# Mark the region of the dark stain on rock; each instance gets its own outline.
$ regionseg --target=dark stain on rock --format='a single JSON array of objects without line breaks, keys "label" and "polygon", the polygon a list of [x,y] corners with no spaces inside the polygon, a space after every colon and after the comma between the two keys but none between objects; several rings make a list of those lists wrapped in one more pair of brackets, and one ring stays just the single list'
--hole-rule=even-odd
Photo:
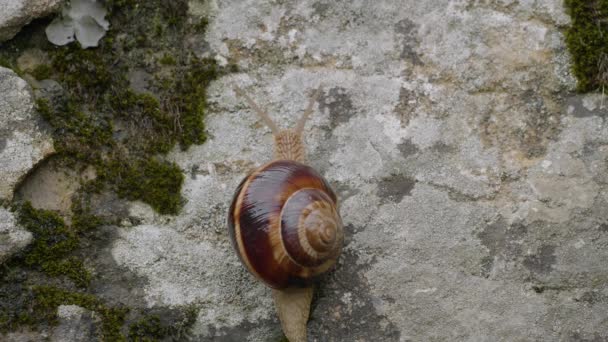
[{"label": "dark stain on rock", "polygon": [[408,139],[403,142],[397,145],[397,147],[401,153],[401,155],[405,158],[417,154],[420,150],[417,145],[412,142],[411,139]]},{"label": "dark stain on rock", "polygon": [[[128,207],[128,201],[120,198],[114,192],[105,192],[91,195],[91,203],[92,213],[97,216],[103,218],[106,222],[119,223],[121,219],[127,218],[129,216]],[[139,224],[136,219],[129,218],[133,224]]]},{"label": "dark stain on rock", "polygon": [[608,296],[603,294],[600,291],[594,290],[590,291],[587,291],[583,293],[580,297],[575,298],[575,301],[579,302],[583,302],[588,304],[593,305],[597,303],[603,303],[607,301],[608,301]]},{"label": "dark stain on rock", "polygon": [[594,157],[603,144],[596,142],[587,142],[583,145],[583,149],[582,153],[584,157]]},{"label": "dark stain on rock", "polygon": [[415,179],[408,177],[404,175],[393,175],[383,179],[379,182],[378,187],[378,194],[381,198],[389,200],[396,203],[400,202],[404,196],[410,196],[411,192],[414,187],[416,182]]},{"label": "dark stain on rock", "polygon": [[275,342],[273,341],[280,342],[283,335],[278,319],[271,320],[262,320],[254,322],[244,322],[235,327],[223,328],[218,329],[212,325],[207,325],[207,332],[206,336],[201,336],[197,338],[190,339],[189,341],[229,342],[238,342],[247,341],[251,334],[256,328],[263,327],[274,327],[270,333],[268,341]]},{"label": "dark stain on rock", "polygon": [[433,144],[429,149],[436,152],[444,154],[451,153],[457,152],[457,148],[451,145],[448,145],[443,142],[440,141]]},{"label": "dark stain on rock", "polygon": [[79,252],[81,257],[95,270],[97,274],[104,275],[99,277],[93,277],[90,287],[91,291],[101,298],[111,306],[120,305],[124,305],[134,308],[143,308],[145,305],[145,294],[144,289],[148,282],[147,278],[136,274],[123,267],[118,265],[112,255],[112,250],[114,242],[118,239],[118,231],[123,228],[112,226],[104,226],[95,229],[87,233],[81,240],[83,247]]},{"label": "dark stain on rock", "polygon": [[[0,269],[0,313],[5,317],[4,322],[0,324],[0,328],[7,326],[4,324],[10,324],[10,316],[18,316],[23,314],[24,308],[28,307],[32,300],[33,295],[29,288],[32,286],[28,284],[30,275],[22,268],[11,264],[9,259],[9,262],[4,263]],[[40,331],[46,328],[46,324],[39,326]],[[0,330],[0,338],[2,335],[2,330]]]},{"label": "dark stain on rock", "polygon": [[398,102],[395,107],[394,111],[397,115],[401,123],[401,127],[406,127],[414,116],[414,110],[416,106],[417,100],[416,94],[412,91],[405,88],[401,88],[399,94]]},{"label": "dark stain on rock", "polygon": [[6,147],[7,143],[7,139],[4,137],[0,136],[0,153],[2,153]]},{"label": "dark stain on rock", "polygon": [[409,62],[413,65],[424,65],[415,49],[419,45],[419,41],[417,35],[417,27],[415,23],[407,19],[398,21],[394,28],[396,34],[399,38],[401,42],[402,47],[400,55],[400,58],[404,59]]},{"label": "dark stain on rock", "polygon": [[484,230],[478,233],[477,232],[477,237],[481,242],[489,251],[491,256],[496,256],[497,252],[498,254],[505,244],[506,238],[506,232],[507,224],[501,216],[499,219],[492,223],[486,226]]},{"label": "dark stain on rock", "polygon": [[480,275],[484,277],[484,278],[488,278],[493,268],[494,261],[494,257],[490,256],[486,256],[481,259],[480,264]]},{"label": "dark stain on rock", "polygon": [[320,15],[318,16],[324,17],[327,13],[330,8],[330,5],[326,3],[317,2],[312,5],[313,10],[314,8],[314,13]]},{"label": "dark stain on rock", "polygon": [[602,232],[608,232],[608,223],[602,223],[604,224],[600,224],[599,229]]},{"label": "dark stain on rock", "polygon": [[537,254],[528,256],[524,259],[523,264],[527,269],[534,273],[539,274],[547,274],[551,272],[555,263],[556,263],[555,248],[554,246],[546,245],[542,245]]},{"label": "dark stain on rock", "polygon": [[355,110],[352,101],[345,88],[340,87],[330,88],[327,94],[322,94],[319,99],[319,110],[323,112],[327,110],[329,112],[330,122],[330,132],[340,125],[349,121],[355,115]]},{"label": "dark stain on rock", "polygon": [[577,95],[569,97],[566,101],[566,105],[574,109],[571,113],[572,116],[577,117],[587,117],[596,116],[604,118],[608,118],[608,103],[604,103],[603,109],[602,107],[595,108],[593,111],[588,109],[582,104],[583,96]]},{"label": "dark stain on rock", "polygon": [[499,258],[503,260],[513,260],[519,256],[522,252],[521,243],[527,232],[527,228],[523,225],[519,224],[509,225],[503,217],[499,217],[497,220],[487,225],[484,230],[477,233],[477,237],[480,241],[489,251],[489,256],[482,258],[480,266],[482,276],[487,277],[492,269],[495,258]]},{"label": "dark stain on rock", "polygon": [[598,334],[596,333],[592,336],[587,337],[583,337],[580,332],[573,332],[570,336],[566,341],[571,342],[606,342],[607,340],[608,339],[602,337]]},{"label": "dark stain on rock", "polygon": [[337,341],[400,341],[400,332],[395,325],[384,316],[377,313],[373,303],[375,301],[385,299],[375,299],[368,295],[371,291],[367,280],[359,273],[369,265],[362,266],[358,260],[358,256],[354,251],[346,250],[341,257],[338,268],[322,279],[316,293],[308,326],[309,338],[312,341],[332,342]]},{"label": "dark stain on rock", "polygon": [[342,203],[349,198],[359,193],[360,192],[357,188],[353,188],[348,185],[349,184],[343,183],[333,183],[331,184],[337,195],[340,203],[341,201]]},{"label": "dark stain on rock", "polygon": [[476,235],[481,242],[489,251],[491,256],[500,256],[504,259],[513,259],[521,253],[521,241],[525,236],[527,232],[527,228],[521,224],[507,225],[509,224],[501,216],[497,220],[487,225],[485,229]]}]

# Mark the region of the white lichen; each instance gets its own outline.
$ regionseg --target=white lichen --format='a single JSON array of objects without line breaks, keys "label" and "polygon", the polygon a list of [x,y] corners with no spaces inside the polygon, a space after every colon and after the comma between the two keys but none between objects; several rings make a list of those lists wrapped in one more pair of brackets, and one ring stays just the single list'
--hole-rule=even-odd
[{"label": "white lichen", "polygon": [[54,44],[62,46],[72,42],[76,39],[83,48],[93,47],[97,46],[99,41],[105,34],[109,27],[109,23],[105,18],[107,11],[100,2],[93,0],[73,0],[66,4],[62,11],[62,14],[53,20],[46,29],[46,34],[49,41]]}]

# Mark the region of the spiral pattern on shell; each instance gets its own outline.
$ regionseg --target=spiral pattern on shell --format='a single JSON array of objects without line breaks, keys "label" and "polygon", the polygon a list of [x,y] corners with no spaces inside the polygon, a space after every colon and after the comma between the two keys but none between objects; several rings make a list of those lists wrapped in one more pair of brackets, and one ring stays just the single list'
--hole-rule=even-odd
[{"label": "spiral pattern on shell", "polygon": [[291,286],[305,286],[310,284],[315,277],[330,269],[335,263],[342,249],[343,237],[342,221],[338,212],[336,195],[327,182],[314,169],[301,163],[289,160],[276,160],[257,169],[244,179],[236,190],[228,216],[229,233],[235,250],[250,272],[271,287],[279,289]]}]

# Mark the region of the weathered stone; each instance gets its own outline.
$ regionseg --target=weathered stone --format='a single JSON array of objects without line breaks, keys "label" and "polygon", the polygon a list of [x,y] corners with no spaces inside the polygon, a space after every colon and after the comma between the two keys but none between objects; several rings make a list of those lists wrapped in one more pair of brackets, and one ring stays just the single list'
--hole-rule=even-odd
[{"label": "weathered stone", "polygon": [[57,309],[57,315],[59,319],[59,325],[55,327],[51,336],[50,340],[54,342],[86,342],[96,340],[96,324],[100,324],[100,319],[92,312],[76,305],[60,305]]},{"label": "weathered stone", "polygon": [[0,42],[8,40],[14,37],[21,29],[21,28],[29,23],[34,19],[46,16],[54,12],[58,11],[63,0],[4,0],[0,2]]},{"label": "weathered stone", "polygon": [[22,249],[30,243],[33,237],[31,233],[18,225],[17,221],[12,212],[0,207],[0,263],[4,262],[8,257]]},{"label": "weathered stone", "polygon": [[[608,269],[608,121],[602,95],[573,95],[574,81],[560,28],[569,23],[561,1],[450,1],[217,1],[193,5],[191,13],[211,16],[204,49],[193,51],[201,55],[214,51],[220,64],[235,60],[241,72],[227,75],[213,83],[208,93],[207,143],[170,154],[186,175],[182,195],[188,200],[178,216],[156,215],[146,203],[129,203],[103,192],[91,201],[92,212],[105,217],[121,217],[123,227],[108,226],[94,230],[96,247],[91,252],[99,276],[91,287],[112,304],[124,302],[141,310],[193,306],[200,310],[192,332],[193,340],[258,341],[278,340],[281,335],[269,290],[246,271],[232,249],[225,225],[226,213],[235,187],[250,170],[272,158],[272,135],[232,89],[235,83],[244,88],[283,128],[294,124],[315,87],[324,86],[305,131],[309,164],[319,170],[338,190],[346,232],[345,251],[336,268],[319,283],[308,328],[311,341],[544,341],[599,340],[608,338]],[[132,71],[129,78],[137,91],[147,90],[147,78]],[[63,317],[70,326],[90,333],[90,321]]]},{"label": "weathered stone", "polygon": [[17,60],[17,66],[21,71],[30,72],[34,71],[37,67],[47,62],[49,57],[46,53],[39,49],[28,49],[21,54]]},{"label": "weathered stone", "polygon": [[[188,176],[183,193],[188,202],[182,213],[165,224],[156,219],[122,233],[112,252],[118,264],[152,280],[146,288],[147,305],[157,306],[200,303],[201,312],[194,330],[201,337],[261,341],[276,338],[276,319],[265,288],[241,267],[229,244],[224,226],[225,212],[234,188],[251,167],[269,160],[272,153],[272,136],[251,110],[231,90],[233,82],[239,84],[284,127],[294,123],[312,90],[323,82],[324,90],[306,133],[310,164],[320,170],[340,191],[347,241],[345,254],[335,271],[321,285],[309,327],[313,341],[522,340],[564,340],[608,335],[600,321],[607,319],[608,302],[596,293],[605,293],[607,252],[602,247],[608,240],[602,227],[608,222],[606,161],[608,128],[597,100],[584,100],[585,115],[573,115],[563,100],[574,86],[559,27],[569,22],[560,0],[541,3],[523,2],[478,3],[393,1],[341,3],[323,1],[271,2],[213,2],[205,8],[214,15],[206,38],[220,60],[236,59],[243,73],[217,80],[208,94],[214,110],[206,119],[211,138],[204,145],[171,155]],[[593,309],[583,300],[572,302],[572,297],[593,298]]]},{"label": "weathered stone", "polygon": [[95,173],[94,168],[90,167],[83,172],[63,167],[51,157],[50,160],[29,173],[26,179],[16,192],[15,197],[20,200],[29,201],[34,208],[57,211],[65,217],[71,216],[72,197],[80,187],[81,182],[89,181],[95,178]]},{"label": "weathered stone", "polygon": [[15,332],[11,332],[4,334],[4,335],[0,333],[0,337],[3,341],[10,342],[36,342],[43,341],[47,340],[49,336],[44,332],[30,331],[26,329],[20,329],[20,331]]},{"label": "weathered stone", "polygon": [[12,71],[8,69],[0,67],[0,115],[0,176],[0,199],[11,199],[16,185],[36,164],[54,151],[52,137],[42,127],[35,109],[31,90],[27,83]]}]

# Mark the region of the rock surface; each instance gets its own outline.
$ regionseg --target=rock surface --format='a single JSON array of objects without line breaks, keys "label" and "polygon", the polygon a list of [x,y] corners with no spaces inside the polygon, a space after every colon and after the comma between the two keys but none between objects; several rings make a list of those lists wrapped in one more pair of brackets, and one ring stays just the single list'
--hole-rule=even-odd
[{"label": "rock surface", "polygon": [[192,10],[212,13],[207,39],[219,61],[236,60],[242,73],[225,77],[214,84],[208,97],[215,111],[206,120],[211,138],[204,145],[171,155],[188,176],[183,194],[189,201],[178,217],[152,220],[120,232],[112,252],[116,263],[149,280],[144,295],[148,307],[196,304],[202,307],[194,331],[201,339],[265,341],[280,337],[269,291],[246,272],[231,249],[225,226],[225,216],[233,190],[250,169],[271,159],[273,141],[269,130],[231,90],[234,83],[239,84],[283,126],[293,125],[313,89],[323,84],[325,88],[306,131],[309,161],[336,186],[343,203],[341,209],[348,236],[345,252],[336,270],[321,283],[308,328],[313,341],[525,341],[602,340],[608,338],[608,249],[608,131],[607,112],[595,95],[571,96],[574,85],[560,28],[569,22],[560,1],[531,2],[369,1],[340,2],[315,0],[282,2],[212,1],[205,6],[193,3]]},{"label": "rock surface", "polygon": [[96,320],[92,312],[76,305],[60,305],[57,310],[57,314],[60,323],[54,330],[53,334],[51,335],[50,340],[54,342],[84,342],[96,340],[95,329],[95,324],[100,322],[93,322]]},{"label": "rock surface", "polygon": [[74,170],[66,170],[59,167],[53,158],[52,158],[28,174],[28,178],[18,190],[15,195],[16,199],[30,202],[33,207],[39,209],[52,210],[61,214],[64,218],[70,216],[70,211],[72,204],[72,197],[80,187],[81,181],[92,180],[95,176],[94,169],[90,168],[81,173],[79,173]]},{"label": "rock surface", "polygon": [[2,0],[0,3],[0,42],[8,40],[14,37],[19,32],[21,28],[37,18],[43,17],[57,11],[60,7],[62,0]]},{"label": "rock surface", "polygon": [[10,211],[0,207],[0,264],[13,254],[17,252],[29,244],[33,237],[31,233],[18,225],[14,216]]},{"label": "rock surface", "polygon": [[[194,16],[211,16],[204,43],[190,45],[198,56],[214,56],[220,64],[237,63],[240,71],[214,81],[208,94],[207,143],[184,150],[175,149],[169,156],[186,174],[183,195],[187,201],[178,216],[158,215],[144,202],[126,202],[104,192],[92,203],[92,212],[122,219],[92,232],[84,259],[96,274],[90,290],[110,305],[127,305],[134,312],[175,312],[193,307],[199,312],[189,337],[205,341],[280,341],[281,333],[269,290],[247,273],[232,249],[225,224],[227,210],[234,190],[247,172],[272,158],[272,133],[231,89],[237,83],[283,127],[293,125],[316,87],[324,87],[305,131],[309,162],[336,187],[347,237],[344,252],[334,272],[327,274],[317,287],[308,329],[312,341],[607,341],[608,337],[608,109],[602,94],[576,95],[561,28],[570,23],[561,1],[438,1],[360,0],[345,2],[322,0],[286,1],[191,1],[189,12]],[[66,210],[73,187],[62,187],[62,178],[45,170],[29,171],[49,151],[50,139],[36,127],[29,88],[12,72],[0,69],[0,161],[0,198],[10,199],[16,183],[28,172],[32,175],[22,189],[29,199],[36,198],[36,184],[45,184],[58,191],[40,197],[46,208]],[[73,340],[96,333],[93,314],[75,306],[59,306],[60,325],[48,334],[55,340]],[[132,84],[144,83],[144,71],[131,74]]]},{"label": "rock surface", "polygon": [[0,117],[0,176],[0,199],[11,200],[14,188],[17,184],[36,164],[54,151],[52,139],[49,133],[41,127],[39,117],[34,108],[34,102],[31,89],[27,83],[11,70],[0,67]]}]

